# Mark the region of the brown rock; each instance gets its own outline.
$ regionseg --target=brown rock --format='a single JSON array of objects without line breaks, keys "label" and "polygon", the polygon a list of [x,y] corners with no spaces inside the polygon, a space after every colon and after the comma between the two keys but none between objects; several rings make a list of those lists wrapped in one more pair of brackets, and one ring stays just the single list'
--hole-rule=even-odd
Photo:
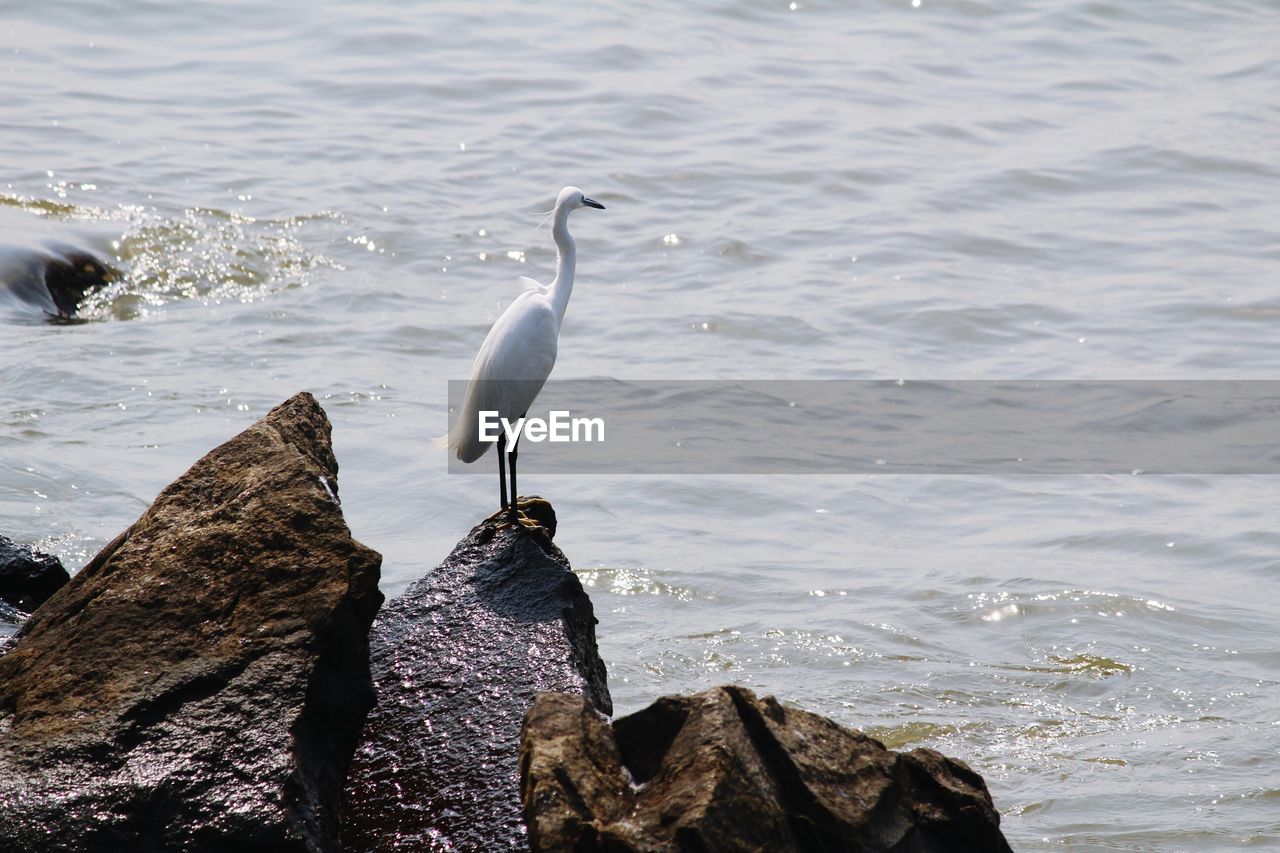
[{"label": "brown rock", "polygon": [[522,720],[539,690],[579,693],[590,706],[611,711],[604,666],[597,652],[592,604],[549,534],[555,516],[547,502],[530,498],[519,503],[528,524],[511,524],[503,512],[475,527],[440,566],[385,606],[371,630],[371,667],[378,695],[351,766],[343,817],[343,841],[346,851],[503,850],[527,846],[519,795],[518,752]]},{"label": "brown rock", "polygon": [[310,394],[293,397],[237,436],[202,458],[25,623],[12,650],[0,658],[0,848],[6,851],[335,850],[342,780],[363,719],[374,698],[368,672],[367,631],[379,605],[379,555],[352,540],[339,507],[328,419]]},{"label": "brown rock", "polygon": [[902,754],[887,750],[880,742],[815,714],[782,706],[770,696],[762,700],[745,688],[728,686],[685,697],[663,697],[648,708],[611,724],[579,697],[541,693],[526,718],[521,749],[521,788],[531,847],[536,851],[1008,851],[993,804],[981,777],[962,763],[925,748]]}]

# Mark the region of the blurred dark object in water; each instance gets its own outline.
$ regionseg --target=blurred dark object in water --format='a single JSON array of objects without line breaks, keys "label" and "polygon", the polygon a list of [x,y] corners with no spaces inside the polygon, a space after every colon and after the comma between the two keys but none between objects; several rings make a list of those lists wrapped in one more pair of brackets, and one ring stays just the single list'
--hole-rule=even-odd
[{"label": "blurred dark object in water", "polygon": [[51,242],[35,246],[0,246],[0,291],[7,291],[23,303],[37,308],[52,322],[75,322],[79,305],[86,295],[116,280],[117,271],[90,251],[61,242]]},{"label": "blurred dark object in water", "polygon": [[21,545],[0,534],[0,600],[6,601],[15,608],[30,614],[69,580],[69,574],[57,557],[39,552],[27,545]]}]

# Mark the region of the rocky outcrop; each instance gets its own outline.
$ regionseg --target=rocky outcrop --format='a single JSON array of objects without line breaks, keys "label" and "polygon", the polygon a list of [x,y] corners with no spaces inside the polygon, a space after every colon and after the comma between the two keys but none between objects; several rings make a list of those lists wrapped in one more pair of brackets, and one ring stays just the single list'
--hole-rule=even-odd
[{"label": "rocky outcrop", "polygon": [[611,712],[604,667],[596,648],[592,605],[564,556],[549,538],[555,519],[549,505],[535,498],[521,505],[532,526],[513,524],[498,515],[473,529],[442,564],[382,610],[371,632],[371,666],[378,694],[351,767],[343,823],[343,841],[347,851],[495,850],[527,847],[519,799],[518,755],[521,721],[538,691],[551,690],[578,694],[588,707]]},{"label": "rocky outcrop", "polygon": [[336,851],[338,807],[346,766],[373,694],[367,664],[367,632],[382,598],[377,588],[380,556],[352,539],[340,510],[328,419],[310,394],[299,394],[202,459],[158,496],[153,505],[23,624],[16,645],[0,659],[0,849],[7,851]]},{"label": "rocky outcrop", "polygon": [[20,545],[0,534],[0,601],[5,601],[18,610],[31,613],[69,580],[69,574],[57,557],[39,552],[26,545]]},{"label": "rocky outcrop", "polygon": [[665,697],[637,713],[611,723],[578,696],[541,694],[529,712],[522,735],[521,788],[530,841],[534,851],[1009,851],[982,777],[963,764],[926,748],[900,754],[886,749],[880,742],[815,714],[782,706],[770,696],[762,700],[743,687],[720,687],[689,697]]},{"label": "rocky outcrop", "polygon": [[7,294],[16,298],[19,302],[39,310],[49,319],[65,321],[74,317],[79,304],[86,294],[111,282],[118,274],[107,263],[88,250],[58,242],[50,242],[42,245],[24,246],[0,246],[0,295]]}]

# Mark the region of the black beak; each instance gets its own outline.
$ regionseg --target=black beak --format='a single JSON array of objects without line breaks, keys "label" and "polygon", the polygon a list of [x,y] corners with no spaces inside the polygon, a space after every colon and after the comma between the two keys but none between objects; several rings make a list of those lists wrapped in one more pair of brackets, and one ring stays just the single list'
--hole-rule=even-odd
[{"label": "black beak", "polygon": [[582,200],[583,205],[585,206],[603,210],[605,206],[597,201],[584,197]]}]

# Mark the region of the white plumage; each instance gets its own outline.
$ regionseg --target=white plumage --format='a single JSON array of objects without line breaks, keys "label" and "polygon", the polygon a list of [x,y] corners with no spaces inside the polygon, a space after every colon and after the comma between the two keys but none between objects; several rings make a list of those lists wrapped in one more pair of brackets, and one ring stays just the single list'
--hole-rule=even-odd
[{"label": "white plumage", "polygon": [[[584,206],[603,209],[603,205],[587,198],[576,187],[565,187],[559,194],[555,205],[552,231],[558,252],[556,277],[548,287],[522,276],[526,288],[498,318],[484,340],[475,358],[463,402],[448,436],[448,444],[461,461],[469,463],[483,456],[492,443],[479,439],[479,412],[492,411],[512,422],[526,414],[550,374],[556,360],[559,331],[573,286],[576,263],[576,246],[566,224],[571,211]],[[515,503],[515,451],[509,448],[512,483],[512,507]],[[503,506],[507,508],[504,460],[499,458]]]}]

